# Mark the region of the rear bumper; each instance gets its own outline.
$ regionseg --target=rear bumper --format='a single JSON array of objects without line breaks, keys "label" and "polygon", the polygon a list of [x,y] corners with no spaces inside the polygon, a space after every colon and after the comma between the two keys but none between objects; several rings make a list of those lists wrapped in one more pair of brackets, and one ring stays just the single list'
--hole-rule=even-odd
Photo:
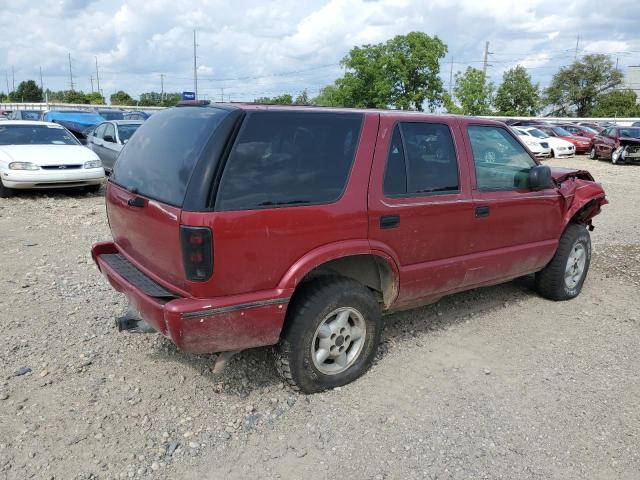
[{"label": "rear bumper", "polygon": [[278,342],[283,324],[287,306],[292,292],[287,290],[271,290],[216,298],[160,297],[151,296],[145,293],[145,285],[127,278],[127,274],[107,262],[107,256],[120,253],[113,241],[94,244],[92,248],[92,256],[98,267],[114,289],[126,295],[133,306],[144,320],[160,333],[169,338],[182,350],[193,353],[210,353],[243,349],[274,344]]}]

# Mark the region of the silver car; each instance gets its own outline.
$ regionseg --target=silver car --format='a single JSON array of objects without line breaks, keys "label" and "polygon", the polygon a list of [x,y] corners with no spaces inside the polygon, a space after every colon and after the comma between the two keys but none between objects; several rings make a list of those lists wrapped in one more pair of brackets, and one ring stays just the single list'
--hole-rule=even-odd
[{"label": "silver car", "polygon": [[112,172],[119,153],[132,135],[143,122],[132,120],[115,120],[104,122],[96,126],[87,137],[87,147],[94,151],[102,161],[103,167],[108,174]]}]

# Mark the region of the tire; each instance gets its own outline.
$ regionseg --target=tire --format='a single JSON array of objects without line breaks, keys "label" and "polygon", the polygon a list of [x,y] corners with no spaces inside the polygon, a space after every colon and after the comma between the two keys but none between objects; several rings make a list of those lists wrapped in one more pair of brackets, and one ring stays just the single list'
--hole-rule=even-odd
[{"label": "tire", "polygon": [[598,156],[595,147],[592,147],[590,151],[589,158],[592,160],[597,160],[598,158]]},{"label": "tire", "polygon": [[[316,393],[350,383],[365,373],[371,366],[377,350],[383,326],[379,305],[371,292],[361,284],[353,280],[335,276],[329,276],[316,279],[300,287],[289,307],[281,341],[275,348],[276,366],[281,376],[293,389],[307,393]],[[354,341],[349,334],[359,337]],[[338,355],[334,362],[333,355]]]},{"label": "tire", "polygon": [[4,185],[0,179],[0,198],[8,198],[12,196],[15,192],[15,190],[4,186]]},{"label": "tire", "polygon": [[[560,239],[556,253],[550,262],[540,271],[536,273],[535,280],[536,289],[541,296],[555,301],[568,300],[576,297],[580,293],[589,269],[591,256],[591,244],[589,232],[584,225],[572,223],[568,225]],[[581,251],[583,256],[583,261],[577,259]]]},{"label": "tire", "polygon": [[93,185],[89,185],[84,187],[84,190],[89,193],[95,193],[99,192],[102,186],[101,184],[95,184]]},{"label": "tire", "polygon": [[556,155],[555,150],[553,149],[551,149],[550,158],[557,158]]}]

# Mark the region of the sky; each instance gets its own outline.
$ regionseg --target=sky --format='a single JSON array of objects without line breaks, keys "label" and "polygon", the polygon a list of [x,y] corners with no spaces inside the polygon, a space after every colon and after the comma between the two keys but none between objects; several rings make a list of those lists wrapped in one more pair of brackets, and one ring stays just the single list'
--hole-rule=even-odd
[{"label": "sky", "polygon": [[165,92],[193,91],[193,30],[197,32],[198,97],[216,100],[250,101],[257,97],[300,92],[306,88],[311,96],[343,74],[340,61],[353,46],[381,42],[398,35],[418,30],[440,38],[448,47],[448,55],[441,61],[441,75],[447,89],[452,64],[454,74],[471,66],[481,68],[486,40],[490,42],[488,76],[498,84],[504,71],[519,64],[526,67],[535,82],[546,88],[557,69],[588,53],[609,53],[623,71],[630,65],[640,65],[640,2],[612,0],[605,3],[588,0],[543,1],[453,0],[233,0],[0,0],[0,92],[28,78],[40,82],[41,67],[44,86],[53,90],[70,89],[69,54],[75,90],[97,89],[96,57],[101,89],[107,97],[120,88],[136,98],[143,92],[160,91],[162,74]]}]

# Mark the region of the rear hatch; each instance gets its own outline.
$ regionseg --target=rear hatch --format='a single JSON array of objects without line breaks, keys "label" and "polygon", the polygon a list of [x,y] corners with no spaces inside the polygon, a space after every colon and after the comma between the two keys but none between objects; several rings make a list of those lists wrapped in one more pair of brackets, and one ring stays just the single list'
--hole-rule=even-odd
[{"label": "rear hatch", "polygon": [[153,115],[134,133],[119,156],[107,189],[106,204],[111,231],[118,250],[143,272],[162,285],[178,293],[188,294],[189,290],[182,262],[180,235],[180,218],[189,182],[196,167],[216,129],[227,115],[227,110],[209,107],[180,107],[166,110]]}]

